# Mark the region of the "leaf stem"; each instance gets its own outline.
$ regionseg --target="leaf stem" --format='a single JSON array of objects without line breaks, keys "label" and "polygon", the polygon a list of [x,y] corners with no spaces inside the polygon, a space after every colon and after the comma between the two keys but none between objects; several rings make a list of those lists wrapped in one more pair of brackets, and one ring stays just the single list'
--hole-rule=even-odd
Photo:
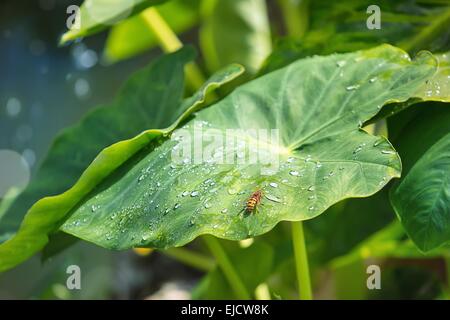
[{"label": "leaf stem", "polygon": [[[141,14],[150,30],[152,31],[163,50],[168,53],[176,51],[182,47],[183,45],[181,41],[160,14],[156,8],[150,7],[142,12]],[[187,82],[190,88],[194,91],[201,87],[205,80],[201,70],[195,62],[191,62],[186,65],[185,70]]]},{"label": "leaf stem", "polygon": [[264,282],[265,283],[261,283],[255,290],[255,296],[256,300],[271,300],[271,297],[269,288],[268,284]]},{"label": "leaf stem", "polygon": [[308,261],[303,228],[303,223],[300,221],[291,223],[292,229],[292,237],[297,277],[299,293],[300,300],[312,300],[313,296],[311,286]]},{"label": "leaf stem", "polygon": [[292,36],[300,40],[308,30],[309,22],[308,10],[309,4],[309,0],[291,1],[293,0],[278,0],[279,5],[283,15],[285,27],[287,32],[289,36]]},{"label": "leaf stem", "polygon": [[431,42],[432,38],[441,30],[447,30],[450,26],[450,9],[447,9],[431,21],[431,23],[415,36],[410,40],[404,41],[398,45],[407,52],[415,52],[422,48]]},{"label": "leaf stem", "polygon": [[215,266],[215,261],[209,257],[205,256],[204,255],[187,249],[181,248],[171,248],[169,249],[160,251],[161,253],[185,264],[206,272],[211,271]]},{"label": "leaf stem", "polygon": [[251,298],[249,293],[247,289],[243,283],[220,243],[215,237],[211,236],[204,236],[203,238],[205,242],[209,249],[215,257],[219,266],[224,274],[229,283],[236,295],[238,299],[247,300]]}]

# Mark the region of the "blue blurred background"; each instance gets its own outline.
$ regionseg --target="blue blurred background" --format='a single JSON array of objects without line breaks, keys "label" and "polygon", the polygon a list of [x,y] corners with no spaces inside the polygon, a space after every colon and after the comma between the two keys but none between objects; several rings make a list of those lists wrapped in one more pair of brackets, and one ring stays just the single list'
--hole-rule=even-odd
[{"label": "blue blurred background", "polygon": [[[0,8],[0,150],[13,150],[24,157],[33,175],[45,155],[58,131],[77,122],[89,109],[111,101],[124,81],[133,72],[147,64],[153,56],[160,54],[157,50],[114,65],[107,65],[103,62],[102,55],[106,32],[64,47],[58,47],[59,37],[66,31],[67,7],[73,4],[78,4],[82,1],[52,0],[1,0]],[[15,269],[0,276],[0,299],[26,298],[63,299],[144,298],[153,293],[169,285],[169,291],[182,297],[193,284],[186,280],[199,276],[167,258],[156,254],[146,258],[141,258],[132,252],[115,253],[86,243],[77,243],[68,250],[44,264],[36,257]],[[66,287],[66,268],[72,264],[80,265],[82,275],[82,290],[69,291]],[[159,274],[157,270],[149,271],[149,265],[156,265],[167,272]],[[165,275],[169,275],[171,279],[164,279]]]}]

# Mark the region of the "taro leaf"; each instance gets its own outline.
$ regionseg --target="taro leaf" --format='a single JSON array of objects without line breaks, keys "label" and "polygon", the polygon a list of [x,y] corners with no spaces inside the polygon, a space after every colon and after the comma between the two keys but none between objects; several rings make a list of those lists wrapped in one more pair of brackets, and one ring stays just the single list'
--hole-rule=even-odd
[{"label": "taro leaf", "polygon": [[[210,234],[231,240],[239,240],[266,233],[282,220],[304,220],[316,217],[333,204],[346,198],[369,196],[381,189],[390,179],[400,175],[401,165],[398,155],[386,139],[370,135],[359,128],[362,122],[374,116],[386,102],[406,101],[425,80],[432,76],[436,68],[436,60],[430,55],[412,63],[404,51],[386,45],[365,51],[305,59],[241,86],[222,101],[198,113],[195,119],[174,133],[175,138],[150,151],[142,152],[105,181],[80,204],[61,227],[63,231],[107,248],[122,249],[138,246],[165,248],[184,245],[201,234]],[[257,213],[249,214],[243,211],[245,201],[257,190],[262,190],[263,197]],[[226,136],[239,140],[235,144],[228,139],[226,149],[220,139]],[[194,137],[195,153],[192,159],[190,137]],[[201,144],[209,140],[202,158]],[[254,149],[258,149],[258,160],[254,161]],[[178,154],[185,146],[189,148],[185,154]],[[259,133],[258,140],[254,132],[260,129]],[[275,139],[269,138],[272,132]]]},{"label": "taro leaf", "polygon": [[[108,62],[115,62],[132,57],[156,46],[159,43],[153,33],[149,31],[148,25],[142,15],[137,15],[128,19],[113,27],[109,33],[104,54]],[[199,21],[199,0],[174,0],[163,4],[157,7],[158,11],[174,32],[179,33],[187,31],[196,25]]]},{"label": "taro leaf", "polygon": [[270,54],[271,46],[270,28],[267,13],[266,4],[264,0],[242,0],[228,1],[213,0],[205,2],[203,25],[200,30],[200,44],[206,64],[209,70],[215,70],[231,63],[239,63],[243,65],[249,73],[254,73],[258,69],[265,58]]},{"label": "taro leaf", "polygon": [[[48,155],[32,183],[20,196],[1,221],[0,231],[4,232],[6,228],[16,231],[25,213],[36,201],[45,196],[57,194],[66,190],[75,183],[83,171],[92,161],[101,150],[115,142],[132,137],[150,127],[166,127],[176,119],[183,92],[183,66],[194,57],[193,50],[185,49],[174,54],[162,57],[154,62],[131,78],[119,95],[118,99],[110,105],[96,109],[83,119],[80,124],[67,129],[57,138]],[[173,94],[169,95],[161,89],[168,83],[174,89]],[[150,101],[155,107],[149,106]],[[160,112],[161,108],[165,112]],[[133,126],[128,125],[133,122]]]},{"label": "taro leaf", "polygon": [[60,43],[64,44],[79,38],[88,36],[103,30],[104,29],[112,26],[121,20],[125,19],[142,11],[148,7],[160,4],[168,0],[85,0],[77,13],[77,21],[79,21],[79,25],[74,25],[74,28],[65,33],[61,38]]},{"label": "taro leaf", "polygon": [[438,69],[434,76],[428,80],[421,86],[417,90],[412,99],[402,103],[394,103],[387,106],[375,117],[370,121],[373,122],[382,118],[390,117],[417,103],[420,103],[425,101],[450,102],[450,52],[435,55],[438,61],[439,65]]},{"label": "taro leaf", "polygon": [[[12,238],[0,245],[0,271],[7,270],[27,259],[46,245],[50,234],[55,232],[65,219],[67,214],[102,181],[108,176],[120,173],[119,168],[130,161],[131,156],[144,152],[142,150],[152,150],[166,139],[167,135],[188,118],[190,114],[199,110],[204,104],[206,95],[210,90],[228,82],[232,80],[243,72],[242,66],[234,65],[219,71],[210,78],[195,95],[181,103],[180,98],[183,90],[182,79],[183,61],[181,57],[185,56],[192,57],[192,51],[184,49],[171,55],[173,57],[163,63],[155,65],[154,74],[141,73],[136,77],[141,79],[135,83],[131,81],[127,88],[119,99],[123,103],[127,103],[130,109],[108,113],[105,109],[106,119],[99,110],[91,116],[86,118],[86,123],[98,128],[103,122],[104,133],[113,124],[129,127],[139,123],[139,118],[144,121],[160,121],[157,125],[166,125],[166,119],[160,118],[158,114],[165,114],[169,110],[179,117],[172,125],[165,129],[146,130],[134,138],[116,143],[104,149],[99,153],[71,189],[57,196],[43,198],[34,204],[25,216],[17,233]],[[67,133],[67,142],[61,138],[58,152],[52,158],[55,162],[64,151],[70,154],[73,145],[69,144],[75,140],[84,143],[94,136],[84,139],[80,128],[76,127]],[[64,168],[53,173],[53,182],[58,179],[64,179]],[[153,104],[159,108],[168,108],[163,112],[157,113]],[[119,122],[112,121],[114,117],[122,118]],[[170,102],[175,100],[178,104],[176,108]],[[179,74],[171,72],[171,68],[178,70]],[[163,64],[168,63],[165,70]],[[147,111],[148,115],[144,117]]]},{"label": "taro leaf", "polygon": [[[80,123],[63,131],[57,138],[32,182],[8,210],[5,215],[0,221],[0,234],[16,232],[27,210],[37,201],[45,196],[55,195],[63,192],[72,186],[101,150],[116,142],[134,137],[141,132],[149,128],[163,128],[171,125],[183,110],[179,110],[182,99],[184,87],[183,80],[183,68],[185,64],[193,59],[195,55],[192,48],[187,48],[170,55],[163,56],[153,62],[147,67],[133,76],[126,84],[112,104],[98,108],[89,113]],[[173,89],[170,93],[166,90],[167,86]]]},{"label": "taro leaf", "polygon": [[450,243],[450,118],[450,110],[445,105],[426,108],[400,132],[397,142],[404,160],[406,174],[402,179],[391,191],[391,202],[407,233],[421,251],[428,251],[444,244]]}]

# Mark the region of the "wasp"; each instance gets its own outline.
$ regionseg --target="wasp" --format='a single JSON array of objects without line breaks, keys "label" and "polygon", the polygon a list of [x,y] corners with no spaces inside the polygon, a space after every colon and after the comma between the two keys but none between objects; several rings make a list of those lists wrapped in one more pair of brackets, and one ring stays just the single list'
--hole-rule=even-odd
[{"label": "wasp", "polygon": [[246,213],[252,213],[256,211],[257,209],[257,205],[260,204],[263,194],[262,190],[258,190],[254,192],[253,192],[246,202],[245,207],[244,209]]}]

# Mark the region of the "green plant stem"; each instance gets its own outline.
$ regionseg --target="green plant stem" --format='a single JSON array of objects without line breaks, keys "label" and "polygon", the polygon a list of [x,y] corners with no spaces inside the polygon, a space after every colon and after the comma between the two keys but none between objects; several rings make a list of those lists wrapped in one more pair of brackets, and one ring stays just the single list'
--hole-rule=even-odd
[{"label": "green plant stem", "polygon": [[450,9],[447,9],[439,15],[426,27],[419,33],[409,41],[405,41],[399,44],[401,48],[408,52],[414,52],[422,48],[428,44],[435,35],[435,34],[441,30],[448,30],[450,27]]},{"label": "green plant stem", "polygon": [[196,252],[182,248],[171,248],[166,250],[161,250],[160,252],[172,258],[185,264],[193,267],[202,271],[208,272],[212,270],[215,266],[215,262],[212,258],[208,257]]},{"label": "green plant stem", "polygon": [[[156,8],[150,7],[141,13],[150,30],[153,32],[163,50],[168,53],[176,51],[182,47],[183,45],[175,33],[161,16]],[[205,81],[205,79],[200,68],[193,62],[186,64],[185,70],[187,82],[191,90],[195,91],[200,88]]]},{"label": "green plant stem", "polygon": [[255,290],[255,296],[256,300],[271,300],[271,297],[269,287],[267,284],[268,283],[261,283]]},{"label": "green plant stem", "polygon": [[287,0],[278,0],[279,5],[283,14],[284,22],[288,35],[296,38],[301,39],[307,31],[309,24],[309,16],[308,14],[309,0],[301,0],[297,1]]},{"label": "green plant stem", "polygon": [[311,283],[310,278],[308,261],[303,228],[303,223],[300,221],[296,222],[292,222],[292,237],[297,277],[299,293],[299,298],[302,300],[312,300],[313,296],[312,295]]},{"label": "green plant stem", "polygon": [[218,264],[225,276],[236,295],[238,299],[247,300],[251,298],[249,293],[247,289],[240,278],[238,274],[234,268],[225,251],[220,244],[220,243],[215,237],[211,236],[206,236],[202,238],[204,239],[205,243],[216,259]]}]

